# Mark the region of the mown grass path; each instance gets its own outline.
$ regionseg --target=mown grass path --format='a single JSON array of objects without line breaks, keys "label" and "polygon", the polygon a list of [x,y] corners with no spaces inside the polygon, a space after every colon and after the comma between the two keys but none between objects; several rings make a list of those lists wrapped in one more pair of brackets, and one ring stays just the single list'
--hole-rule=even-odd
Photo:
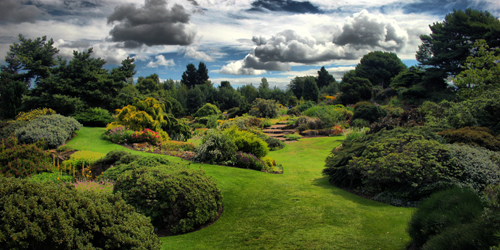
[{"label": "mown grass path", "polygon": [[[410,239],[405,230],[413,209],[395,207],[359,197],[329,184],[327,178],[321,174],[327,156],[333,148],[340,144],[341,136],[305,139],[289,144],[282,150],[272,152],[268,155],[284,166],[284,174],[278,175],[243,169],[203,164],[190,164],[192,168],[202,169],[216,180],[224,198],[224,212],[217,222],[210,226],[198,231],[182,235],[162,238],[163,245],[162,249],[374,249],[403,249]],[[67,144],[71,147],[105,153],[117,149],[126,149],[99,138],[105,129],[95,128],[84,128],[78,132],[78,136]],[[175,161],[181,161],[179,158],[164,156]]]}]

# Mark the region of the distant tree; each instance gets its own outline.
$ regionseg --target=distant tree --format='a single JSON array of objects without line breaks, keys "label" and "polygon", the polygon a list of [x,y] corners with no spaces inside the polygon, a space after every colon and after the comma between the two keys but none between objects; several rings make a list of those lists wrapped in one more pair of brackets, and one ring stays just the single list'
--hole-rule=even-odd
[{"label": "distant tree", "polygon": [[368,79],[364,78],[356,77],[351,77],[348,82],[344,82],[341,87],[342,95],[339,97],[341,102],[345,105],[350,104],[354,104],[360,101],[365,100],[369,100],[372,96],[372,85]]},{"label": "distant tree", "polygon": [[332,96],[336,95],[340,90],[339,83],[337,82],[333,82],[328,85],[320,89],[320,94],[326,94]]},{"label": "distant tree", "polygon": [[390,87],[396,88],[403,87],[410,88],[408,87],[422,83],[425,75],[425,71],[424,71],[420,68],[415,66],[411,66],[411,67],[407,69],[402,71],[391,80]]},{"label": "distant tree", "polygon": [[463,70],[462,66],[466,64],[467,57],[471,55],[474,42],[479,39],[484,39],[490,47],[496,47],[500,46],[500,21],[488,12],[479,11],[479,10],[466,9],[465,11],[457,10],[447,15],[442,22],[437,22],[429,26],[432,33],[429,35],[424,35],[420,36],[422,43],[419,47],[415,57],[423,66],[428,67],[426,71],[434,76],[443,79],[450,75],[455,76],[459,74]]},{"label": "distant tree", "polygon": [[[228,110],[234,107],[239,107],[243,99],[241,95],[238,91],[231,87],[230,86],[229,82],[226,83],[224,88],[223,86],[219,88],[215,99],[221,111],[222,110]],[[222,82],[221,81],[221,86],[222,86]]]},{"label": "distant tree", "polygon": [[261,82],[258,88],[259,93],[259,97],[263,99],[271,99],[271,91],[269,87],[269,84],[266,78],[264,76],[262,79],[261,77]]},{"label": "distant tree", "polygon": [[229,81],[221,81],[219,88],[219,89],[224,88],[232,88],[232,87]]},{"label": "distant tree", "polygon": [[306,100],[318,101],[319,91],[319,90],[316,84],[315,78],[312,76],[307,76],[303,77],[296,77],[292,80],[288,86],[288,89],[293,92],[293,93],[298,99],[302,98]]},{"label": "distant tree", "polygon": [[156,73],[146,77],[139,77],[137,82],[136,87],[139,92],[143,94],[148,94],[156,91],[159,90],[160,86],[159,87],[160,81],[159,77]]},{"label": "distant tree", "polygon": [[336,82],[335,78],[331,75],[329,73],[325,68],[324,66],[322,67],[321,68],[319,72],[318,70],[318,75],[316,78],[316,83],[319,89],[320,89],[334,82]]},{"label": "distant tree", "polygon": [[187,107],[189,114],[193,114],[200,108],[205,104],[205,99],[203,94],[199,86],[190,89],[187,94]]},{"label": "distant tree", "polygon": [[121,62],[121,66],[117,68],[113,68],[111,72],[111,74],[115,82],[126,82],[130,84],[134,83],[133,82],[133,77],[136,73],[134,62],[135,60],[136,59],[127,57],[126,59]]},{"label": "distant tree", "polygon": [[390,81],[391,79],[407,68],[395,53],[387,52],[375,51],[364,55],[360,62],[355,69],[355,77],[367,78],[373,85],[377,85],[381,86],[385,88],[389,87]]},{"label": "distant tree", "polygon": [[186,71],[182,73],[182,78],[181,82],[185,84],[188,88],[192,88],[197,85],[201,85],[205,83],[209,78],[208,74],[208,70],[203,62],[200,62],[199,65],[198,69],[196,69],[195,65],[191,63],[186,66]]},{"label": "distant tree", "polygon": [[252,103],[255,99],[259,97],[259,93],[257,89],[252,85],[251,84],[249,85],[244,85],[238,88],[238,90],[248,103]]}]

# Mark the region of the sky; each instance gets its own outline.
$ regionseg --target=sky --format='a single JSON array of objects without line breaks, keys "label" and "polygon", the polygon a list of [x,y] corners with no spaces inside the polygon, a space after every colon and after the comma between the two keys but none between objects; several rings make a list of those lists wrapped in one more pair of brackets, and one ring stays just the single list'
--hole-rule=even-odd
[{"label": "sky", "polygon": [[127,57],[134,58],[137,72],[135,77],[146,76],[156,73],[162,79],[180,80],[187,64],[192,63],[197,66],[202,61],[208,66],[210,80],[217,86],[222,81],[229,81],[234,86],[249,84],[258,86],[264,76],[272,87],[285,88],[295,76],[315,76],[322,65],[339,81],[345,72],[354,69],[364,54],[374,51],[394,52],[407,66],[416,65],[415,54],[421,42],[418,36],[430,33],[429,25],[442,21],[447,13],[468,8],[488,11],[496,17],[500,17],[500,0],[409,0],[405,1],[385,0],[216,0],[0,0],[0,63],[4,64],[4,58],[11,44],[18,41],[18,35],[33,39],[44,36],[54,40],[54,44],[60,51],[58,55],[71,60],[74,51],[85,51],[92,47],[94,57],[99,57],[107,61],[106,68],[116,67]]}]

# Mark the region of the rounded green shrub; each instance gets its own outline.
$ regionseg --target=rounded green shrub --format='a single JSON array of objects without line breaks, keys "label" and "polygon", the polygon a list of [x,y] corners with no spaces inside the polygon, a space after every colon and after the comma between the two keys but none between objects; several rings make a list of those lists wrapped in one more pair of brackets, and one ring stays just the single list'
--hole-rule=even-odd
[{"label": "rounded green shrub", "polygon": [[213,180],[206,175],[204,171],[191,169],[166,166],[161,166],[150,168],[141,168],[129,171],[120,176],[114,186],[113,192],[121,192],[125,200],[143,214],[151,218],[154,226],[160,229],[165,229],[172,234],[186,233],[215,220],[222,208],[222,197],[221,192]]},{"label": "rounded green shrub", "polygon": [[353,117],[352,118],[353,120],[358,119],[363,119],[368,121],[372,123],[376,121],[380,118],[384,117],[387,115],[387,111],[386,111],[379,106],[374,105],[374,104],[369,103],[367,104],[362,104],[364,105],[355,104],[360,106],[355,106],[354,111]]},{"label": "rounded green shrub", "polygon": [[43,139],[47,144],[48,148],[56,148],[61,145],[65,143],[65,141],[71,138],[72,134],[75,130],[78,130],[83,126],[79,123],[74,118],[66,117],[61,115],[55,114],[57,115],[48,115],[40,116],[33,120],[28,124],[26,126],[16,130],[16,135],[21,143],[34,143]]},{"label": "rounded green shrub", "polygon": [[494,133],[490,129],[482,127],[464,127],[459,129],[451,129],[443,131],[437,134],[441,135],[450,143],[463,143],[475,146],[485,147],[486,148],[495,151],[500,151],[500,141],[492,135]]},{"label": "rounded green shrub", "polygon": [[84,111],[76,114],[74,117],[76,120],[85,126],[92,127],[106,127],[107,124],[112,122],[113,120],[112,116],[111,115],[108,110],[97,107],[98,108],[91,108],[87,109]]},{"label": "rounded green shrub", "polygon": [[257,117],[268,118],[274,118],[279,116],[280,114],[280,109],[278,103],[274,100],[270,100],[258,98],[252,103],[252,108],[248,113],[253,116]]},{"label": "rounded green shrub", "polygon": [[199,109],[198,109],[194,115],[194,117],[202,117],[216,115],[222,114],[218,107],[210,103],[206,103]]},{"label": "rounded green shrub", "polygon": [[269,150],[267,143],[256,135],[250,132],[246,131],[239,130],[236,126],[231,127],[231,128],[224,130],[223,134],[225,134],[232,138],[237,148],[237,151],[241,151],[246,153],[250,153],[259,158],[264,157],[268,154]]},{"label": "rounded green shrub", "polygon": [[80,192],[74,189],[74,185],[62,186],[56,184],[32,182],[20,179],[0,177],[0,244],[2,249],[120,249],[161,249],[161,243],[156,234],[149,218],[136,212],[134,208],[123,200],[120,195],[91,192]]},{"label": "rounded green shrub", "polygon": [[[483,210],[483,205],[478,195],[470,189],[464,188],[453,188],[435,193],[428,199],[421,203],[409,222],[408,232],[412,240],[412,245],[418,248],[423,246],[434,237],[452,229],[468,224],[476,222],[480,217]],[[463,231],[461,237],[469,237],[473,234],[477,234],[477,232]],[[450,232],[450,234],[455,232]]]},{"label": "rounded green shrub", "polygon": [[270,150],[271,151],[275,151],[281,149],[285,147],[285,143],[284,143],[280,140],[273,137],[267,137],[265,141],[267,143]]},{"label": "rounded green shrub", "polygon": [[295,108],[288,109],[286,114],[292,116],[300,116],[301,114],[301,112],[299,111],[297,107],[293,107]]},{"label": "rounded green shrub", "polygon": [[233,140],[230,136],[220,133],[212,133],[202,138],[202,144],[196,148],[196,156],[193,161],[200,162],[207,162],[211,164],[224,163],[232,160],[236,154],[237,148]]},{"label": "rounded green shrub", "polygon": [[146,156],[140,157],[133,155],[126,155],[120,158],[120,162],[115,162],[115,165],[107,170],[98,178],[108,180],[117,180],[124,172],[144,167],[154,167],[162,165],[171,165],[172,163],[164,157],[160,156]]}]

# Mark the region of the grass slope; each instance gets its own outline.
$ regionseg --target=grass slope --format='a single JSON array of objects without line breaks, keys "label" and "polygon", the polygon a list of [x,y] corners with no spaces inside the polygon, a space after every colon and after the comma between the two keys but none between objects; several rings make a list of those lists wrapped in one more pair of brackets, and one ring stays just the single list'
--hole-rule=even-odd
[{"label": "grass slope", "polygon": [[[270,174],[249,170],[203,164],[190,164],[194,168],[201,168],[216,180],[223,193],[225,210],[219,220],[212,225],[201,230],[183,235],[162,238],[163,245],[162,249],[403,249],[410,239],[405,230],[413,209],[395,207],[356,196],[329,184],[327,178],[321,175],[326,157],[333,148],[340,144],[340,137],[305,139],[289,144],[282,150],[272,152],[268,155],[284,166],[285,173],[281,175]],[[94,128],[83,128],[68,145],[75,148],[105,153],[112,150],[124,148],[100,139],[104,129]],[[181,160],[174,157],[167,157],[170,159]]]}]

